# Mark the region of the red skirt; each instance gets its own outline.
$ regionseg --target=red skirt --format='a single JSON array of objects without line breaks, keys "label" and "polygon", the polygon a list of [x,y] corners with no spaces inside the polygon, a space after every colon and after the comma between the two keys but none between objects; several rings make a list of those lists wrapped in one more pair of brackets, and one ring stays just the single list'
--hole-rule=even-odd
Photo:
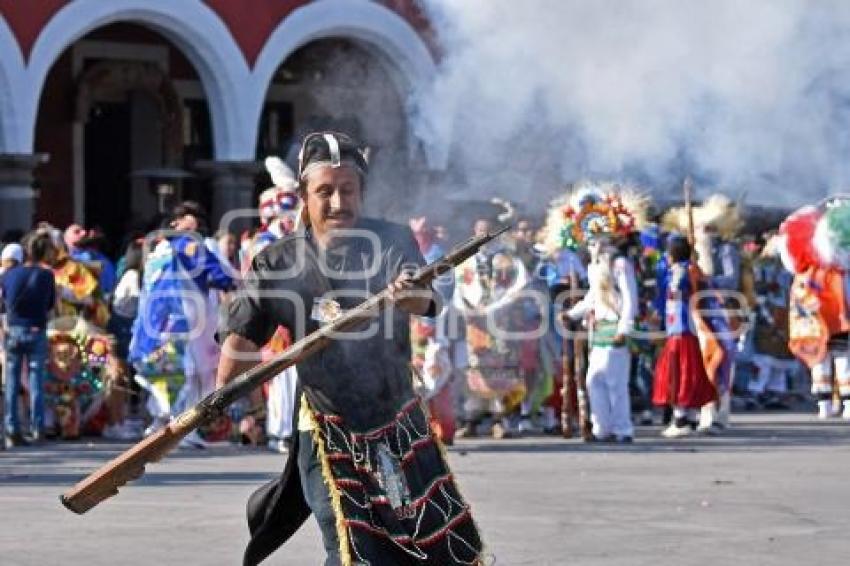
[{"label": "red skirt", "polygon": [[687,408],[698,408],[717,399],[716,389],[709,380],[705,370],[697,337],[691,334],[686,334],[668,337],[656,363],[653,392],[653,404],[662,406],[671,405]]}]

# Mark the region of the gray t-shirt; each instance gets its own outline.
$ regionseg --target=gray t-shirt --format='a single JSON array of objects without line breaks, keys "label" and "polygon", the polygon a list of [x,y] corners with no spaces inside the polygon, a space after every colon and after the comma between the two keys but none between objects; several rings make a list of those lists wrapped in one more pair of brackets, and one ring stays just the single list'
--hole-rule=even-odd
[{"label": "gray t-shirt", "polygon": [[[272,244],[255,257],[242,289],[231,303],[223,320],[221,336],[234,332],[260,346],[267,342],[279,325],[288,328],[295,341],[320,327],[317,305],[332,298],[345,310],[355,307],[368,297],[384,290],[405,267],[414,268],[425,264],[412,233],[408,227],[372,219],[362,219],[355,228],[364,232],[337,242],[324,251],[317,247],[309,231],[296,233]],[[409,315],[394,307],[377,319],[368,332],[360,332],[334,340],[323,350],[297,364],[300,383],[312,407],[320,412],[341,416],[349,428],[356,431],[366,431],[389,422],[402,405],[413,397],[410,367]]]}]

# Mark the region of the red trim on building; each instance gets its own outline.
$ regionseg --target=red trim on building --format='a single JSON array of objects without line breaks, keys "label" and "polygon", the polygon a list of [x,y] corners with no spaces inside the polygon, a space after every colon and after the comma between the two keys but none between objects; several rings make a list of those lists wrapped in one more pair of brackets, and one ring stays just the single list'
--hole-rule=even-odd
[{"label": "red trim on building", "polygon": [[[252,67],[274,29],[291,13],[312,0],[243,0],[236,2],[229,0],[203,0],[220,17],[234,38],[248,64]],[[72,0],[0,0],[0,14],[7,22],[18,42],[25,60],[29,59],[32,48],[41,31],[55,14]],[[381,0],[381,4],[397,13],[413,27],[435,57],[439,59],[439,51],[434,32],[425,14],[414,0]]]},{"label": "red trim on building", "polygon": [[36,1],[6,0],[0,0],[0,13],[7,22],[12,32],[15,36],[21,49],[24,59],[28,60],[33,46],[38,36],[49,20],[63,7],[71,0],[40,0]]},{"label": "red trim on building", "polygon": [[429,20],[419,4],[414,0],[380,0],[380,3],[392,10],[408,22],[408,23],[417,33],[425,44],[434,59],[439,61],[441,57],[441,53],[435,31],[432,27]]},{"label": "red trim on building", "polygon": [[249,66],[253,67],[261,51],[272,33],[280,23],[290,14],[298,8],[310,2],[310,0],[243,0],[236,2],[229,0],[205,0],[206,4],[217,13],[229,30],[243,54]]}]

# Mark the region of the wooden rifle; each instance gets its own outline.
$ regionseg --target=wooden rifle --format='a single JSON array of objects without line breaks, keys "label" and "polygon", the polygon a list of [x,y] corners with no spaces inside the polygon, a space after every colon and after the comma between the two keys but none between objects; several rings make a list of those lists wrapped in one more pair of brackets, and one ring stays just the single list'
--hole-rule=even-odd
[{"label": "wooden rifle", "polygon": [[[179,444],[184,437],[197,428],[220,417],[229,405],[248,394],[283,371],[326,347],[338,333],[356,330],[376,317],[390,302],[389,290],[385,289],[295,343],[275,357],[243,373],[184,412],[162,429],[139,442],[79,482],[59,497],[64,506],[75,513],[82,514],[118,492],[119,487],[142,476],[147,464],[158,461]],[[472,238],[454,248],[445,256],[419,269],[412,277],[414,284],[430,285],[433,280],[476,254],[480,248],[506,231],[510,226],[505,226],[497,231]]]}]

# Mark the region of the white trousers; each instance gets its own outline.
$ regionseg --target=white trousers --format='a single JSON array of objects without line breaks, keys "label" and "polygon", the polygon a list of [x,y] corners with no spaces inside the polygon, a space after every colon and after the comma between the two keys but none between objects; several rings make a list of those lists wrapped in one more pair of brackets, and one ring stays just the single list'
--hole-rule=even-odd
[{"label": "white trousers", "polygon": [[266,427],[268,435],[279,439],[283,439],[291,436],[293,432],[293,414],[295,402],[295,394],[297,379],[297,372],[294,365],[274,377],[270,383],[267,402],[267,416]]},{"label": "white trousers", "polygon": [[850,396],[850,352],[843,350],[830,350],[822,361],[811,369],[812,379],[812,394],[817,395],[831,395],[833,392],[833,374],[835,377],[835,381],[839,389],[839,393],[842,397],[846,397]]},{"label": "white trousers", "polygon": [[785,360],[762,354],[753,354],[752,361],[758,370],[757,376],[748,383],[748,390],[754,394],[759,394],[767,392],[782,393],[786,393],[788,380],[792,372],[796,371],[798,362],[795,360]]},{"label": "white trousers", "polygon": [[596,437],[603,438],[612,434],[618,437],[633,436],[633,427],[628,386],[630,362],[630,351],[625,347],[602,347],[596,346],[590,350],[586,382],[589,398],[593,433]]}]

